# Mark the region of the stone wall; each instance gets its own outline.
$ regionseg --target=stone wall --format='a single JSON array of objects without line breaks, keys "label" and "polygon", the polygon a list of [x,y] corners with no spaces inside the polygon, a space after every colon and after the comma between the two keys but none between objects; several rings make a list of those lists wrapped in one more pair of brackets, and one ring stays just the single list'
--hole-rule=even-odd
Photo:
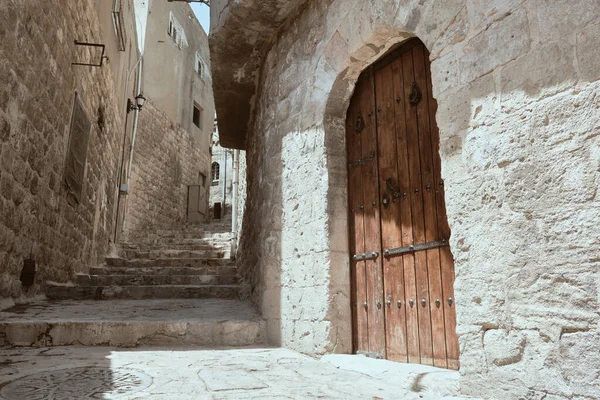
[{"label": "stone wall", "polygon": [[501,399],[598,398],[600,370],[599,294],[600,290],[600,200],[596,191],[600,183],[600,74],[597,44],[600,39],[600,3],[595,0],[562,1],[554,0],[525,1],[415,0],[401,2],[350,0],[314,0],[278,34],[261,68],[251,130],[246,141],[248,187],[238,261],[243,275],[254,286],[253,297],[268,322],[270,342],[308,353],[351,352],[346,187],[345,115],[355,82],[361,71],[407,37],[419,36],[431,52],[434,93],[439,105],[436,119],[439,126],[448,215],[452,231],[451,246],[456,262],[456,299],[463,393]]},{"label": "stone wall", "polygon": [[[188,185],[196,185],[200,183],[200,172],[205,176],[205,187],[210,184],[210,156],[204,144],[199,142],[188,132],[175,123],[150,100],[147,100],[139,116],[139,123],[132,166],[131,186],[128,201],[124,238],[129,241],[135,241],[156,229],[173,227],[187,222],[187,211]],[[206,195],[205,200],[208,206],[208,199]]]},{"label": "stone wall", "polygon": [[[5,0],[0,3],[0,282],[0,298],[32,296],[41,292],[41,284],[47,280],[63,282],[70,280],[74,272],[84,271],[104,256],[112,239],[114,213],[116,209],[117,172],[123,135],[124,110],[116,108],[121,100],[117,94],[110,69],[72,66],[73,61],[89,59],[93,55],[75,47],[74,40],[97,43],[103,43],[94,0],[55,3],[26,0]],[[91,123],[80,201],[71,204],[67,201],[64,179],[65,165],[76,92]],[[35,285],[26,291],[19,280],[25,259],[34,259],[36,264]]]}]

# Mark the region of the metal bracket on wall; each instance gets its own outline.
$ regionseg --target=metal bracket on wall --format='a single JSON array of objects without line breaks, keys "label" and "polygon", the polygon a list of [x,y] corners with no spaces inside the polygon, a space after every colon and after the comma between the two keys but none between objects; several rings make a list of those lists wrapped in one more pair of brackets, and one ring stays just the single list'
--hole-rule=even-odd
[{"label": "metal bracket on wall", "polygon": [[103,44],[92,43],[84,42],[80,42],[76,40],[74,42],[76,46],[90,47],[99,48],[101,49],[101,54],[99,63],[86,63],[72,62],[71,65],[87,66],[98,67],[102,67],[105,59],[108,61],[108,56],[105,55],[105,45]]}]

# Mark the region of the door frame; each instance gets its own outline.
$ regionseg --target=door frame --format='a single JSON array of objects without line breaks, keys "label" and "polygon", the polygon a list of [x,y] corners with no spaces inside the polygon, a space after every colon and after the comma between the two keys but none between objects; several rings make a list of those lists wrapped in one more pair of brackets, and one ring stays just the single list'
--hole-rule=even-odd
[{"label": "door frame", "polygon": [[[352,332],[351,336],[352,352],[356,355],[358,348],[357,344],[358,324],[358,308],[356,300],[357,292],[355,273],[356,264],[352,259],[352,243],[355,239],[353,224],[353,211],[351,207],[351,193],[350,189],[351,169],[351,164],[349,148],[350,144],[348,138],[351,133],[346,122],[344,132],[345,136],[347,164],[347,211],[348,219],[347,230],[350,276],[351,322]],[[418,46],[423,46],[426,56],[430,54],[422,41],[417,38],[413,37],[392,47],[387,53],[361,71],[359,79],[368,73],[368,78],[372,85],[373,108],[377,109],[375,75],[376,71],[387,66],[407,52]],[[375,155],[377,186],[380,187],[379,176],[380,172],[379,161],[377,115],[373,119],[373,127],[375,139]],[[436,105],[429,112],[429,122],[435,124],[435,129],[433,126],[429,127],[431,136],[437,135],[437,142],[439,146],[439,130],[435,116]],[[424,96],[430,96],[429,100],[437,103],[431,92],[432,88],[430,63],[426,63],[427,87]],[[387,358],[388,345],[387,340],[387,318],[384,305],[383,319],[384,339],[384,350],[383,357]],[[379,253],[383,249],[381,225],[382,217],[380,212],[378,217],[379,227]],[[385,269],[383,263],[383,255],[379,254],[382,260],[378,263],[383,283],[385,281]],[[346,113],[351,109],[351,102],[359,88],[357,84],[352,92]],[[368,356],[379,357],[382,355],[361,351],[359,352]],[[454,364],[448,363],[448,368],[459,369],[458,361]],[[385,283],[383,287],[382,299],[385,299]],[[445,210],[445,196],[441,195],[443,203]],[[454,315],[454,329],[456,329],[456,315]],[[437,172],[441,180],[441,170]],[[455,280],[450,284],[454,287]],[[439,157],[439,147],[436,155]],[[446,222],[448,216],[444,215]],[[435,169],[435,161],[432,161]],[[440,269],[443,267],[440,262]],[[437,171],[433,171],[434,176]]]}]

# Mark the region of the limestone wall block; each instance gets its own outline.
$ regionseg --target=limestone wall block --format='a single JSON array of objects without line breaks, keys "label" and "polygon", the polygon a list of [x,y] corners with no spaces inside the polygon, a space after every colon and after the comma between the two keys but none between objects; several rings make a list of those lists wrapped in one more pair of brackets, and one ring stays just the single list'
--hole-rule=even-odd
[{"label": "limestone wall block", "polygon": [[529,27],[526,12],[523,8],[519,8],[504,18],[490,25],[488,29],[484,30],[468,41],[463,50],[464,54],[460,59],[459,63],[461,72],[460,78],[463,83],[468,83],[481,76],[490,72],[495,68],[515,59],[530,49]]},{"label": "limestone wall block", "polygon": [[596,81],[600,79],[600,72],[597,66],[598,66],[600,61],[597,49],[597,45],[598,37],[600,37],[600,23],[590,23],[577,34],[576,39],[576,50],[578,67],[581,79],[591,82]]}]

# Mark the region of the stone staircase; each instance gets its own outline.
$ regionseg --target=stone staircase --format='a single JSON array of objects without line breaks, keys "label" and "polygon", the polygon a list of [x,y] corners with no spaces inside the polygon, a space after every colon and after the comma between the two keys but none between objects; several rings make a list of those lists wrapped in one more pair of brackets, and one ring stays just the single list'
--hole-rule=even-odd
[{"label": "stone staircase", "polygon": [[239,281],[235,264],[230,258],[231,234],[222,228],[208,225],[168,229],[156,231],[137,243],[123,243],[114,255],[106,258],[104,264],[90,268],[89,274],[78,274],[73,282],[67,284],[47,282],[46,291],[47,300],[20,305],[0,311],[0,346],[108,345],[129,347],[143,345],[243,346],[264,344],[266,340],[266,323],[246,299],[250,290]]},{"label": "stone staircase", "polygon": [[135,244],[127,243],[121,244],[115,256],[107,257],[104,265],[90,268],[90,274],[78,274],[74,283],[66,284],[48,282],[46,288],[47,297],[55,300],[78,299],[177,299],[204,298],[242,299],[248,295],[244,286],[239,284],[235,262],[230,259],[231,234],[227,232],[212,232],[200,227],[165,230],[155,232],[139,243]]}]

